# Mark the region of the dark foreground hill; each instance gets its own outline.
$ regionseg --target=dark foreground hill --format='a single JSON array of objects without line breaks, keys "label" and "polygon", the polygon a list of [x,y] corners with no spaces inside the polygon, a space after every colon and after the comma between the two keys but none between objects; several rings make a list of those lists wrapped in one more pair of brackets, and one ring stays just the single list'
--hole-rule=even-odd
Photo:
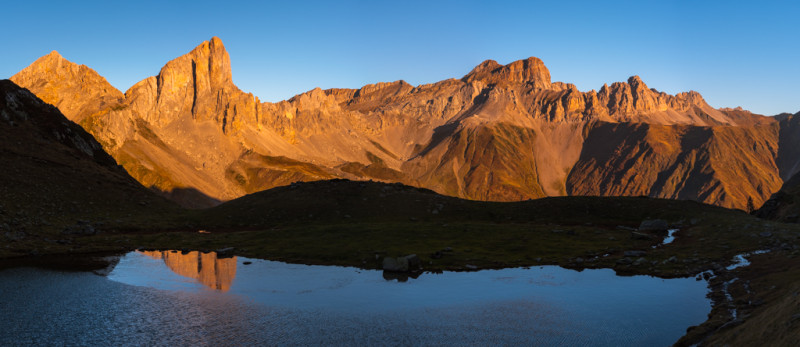
[{"label": "dark foreground hill", "polygon": [[[33,94],[8,80],[0,80],[0,181],[0,245],[5,248],[22,248],[32,251],[35,247],[25,246],[37,244],[45,237],[54,242],[73,233],[91,233],[91,228],[100,228],[102,222],[157,211],[175,210],[176,206],[143,187],[128,175],[83,128],[68,120],[54,107],[41,101]],[[78,221],[91,222],[92,226],[78,225]],[[35,252],[45,252],[41,249]]]}]

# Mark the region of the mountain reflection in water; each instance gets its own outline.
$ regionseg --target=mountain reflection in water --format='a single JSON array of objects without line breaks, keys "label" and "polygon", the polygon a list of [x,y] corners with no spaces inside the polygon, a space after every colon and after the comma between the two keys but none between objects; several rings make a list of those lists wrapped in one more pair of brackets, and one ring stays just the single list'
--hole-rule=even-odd
[{"label": "mountain reflection in water", "polygon": [[711,309],[706,282],[690,278],[662,279],[645,276],[620,277],[610,269],[588,269],[580,272],[553,266],[429,274],[404,282],[384,279],[380,271],[334,266],[313,266],[243,258],[220,259],[214,254],[167,252],[126,253],[105,277],[85,272],[63,272],[26,268],[0,270],[0,346],[38,345],[189,345],[357,345],[519,345],[666,346],[674,343],[691,326],[705,321]]},{"label": "mountain reflection in water", "polygon": [[219,258],[215,252],[204,253],[196,251],[185,253],[174,251],[140,251],[138,252],[154,259],[162,259],[169,269],[179,275],[197,280],[200,283],[210,288],[227,292],[230,288],[236,275],[237,263],[237,257],[223,258]]}]

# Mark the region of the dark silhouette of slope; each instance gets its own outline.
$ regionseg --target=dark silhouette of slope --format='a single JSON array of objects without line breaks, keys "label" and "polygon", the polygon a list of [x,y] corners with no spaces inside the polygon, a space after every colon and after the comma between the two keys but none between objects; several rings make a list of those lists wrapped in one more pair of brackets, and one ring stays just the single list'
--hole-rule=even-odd
[{"label": "dark silhouette of slope", "polygon": [[61,232],[63,227],[74,224],[79,220],[98,228],[101,222],[132,215],[168,213],[177,209],[174,204],[158,196],[138,183],[103,150],[101,145],[81,127],[65,118],[54,106],[45,103],[28,91],[7,80],[0,80],[0,168],[0,234],[0,239],[7,238],[15,242],[25,242],[42,234]]}]

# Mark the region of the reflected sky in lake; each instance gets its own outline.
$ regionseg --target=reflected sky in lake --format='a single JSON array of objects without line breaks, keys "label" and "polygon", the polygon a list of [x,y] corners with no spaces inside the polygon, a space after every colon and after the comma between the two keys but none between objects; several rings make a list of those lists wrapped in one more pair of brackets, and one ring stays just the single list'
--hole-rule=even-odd
[{"label": "reflected sky in lake", "polygon": [[[241,258],[214,259],[191,253],[168,255],[131,253],[123,257],[107,278],[85,273],[65,273],[33,269],[0,270],[0,326],[4,332],[0,344],[52,344],[56,341],[75,343],[127,344],[131,341],[207,345],[228,344],[441,345],[511,344],[538,345],[670,345],[683,335],[687,327],[703,322],[710,309],[705,282],[692,279],[661,279],[644,276],[618,277],[610,270],[573,271],[552,266],[423,275],[405,282],[386,281],[380,272],[343,267],[299,265]],[[222,259],[234,266],[218,266]]]}]

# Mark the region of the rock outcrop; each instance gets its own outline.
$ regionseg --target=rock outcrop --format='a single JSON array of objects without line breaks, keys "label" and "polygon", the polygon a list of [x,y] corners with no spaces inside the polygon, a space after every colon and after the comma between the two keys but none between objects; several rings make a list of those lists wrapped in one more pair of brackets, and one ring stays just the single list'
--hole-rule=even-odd
[{"label": "rock outcrop", "polygon": [[[200,207],[296,181],[342,178],[400,182],[470,199],[505,201],[563,195],[638,195],[695,200],[737,209],[760,204],[778,189],[800,155],[780,147],[788,138],[782,122],[739,109],[713,109],[696,91],[670,95],[650,88],[637,76],[584,93],[571,84],[552,81],[544,62],[533,57],[503,65],[488,59],[463,77],[415,87],[403,81],[372,84],[358,89],[315,89],[278,103],[264,103],[233,85],[229,56],[219,38],[213,38],[166,65],[157,76],[144,79],[121,95],[92,70],[73,64],[54,54],[43,57],[12,78],[60,108],[96,137],[136,180],[188,206]],[[84,88],[89,98],[74,98]]]}]

